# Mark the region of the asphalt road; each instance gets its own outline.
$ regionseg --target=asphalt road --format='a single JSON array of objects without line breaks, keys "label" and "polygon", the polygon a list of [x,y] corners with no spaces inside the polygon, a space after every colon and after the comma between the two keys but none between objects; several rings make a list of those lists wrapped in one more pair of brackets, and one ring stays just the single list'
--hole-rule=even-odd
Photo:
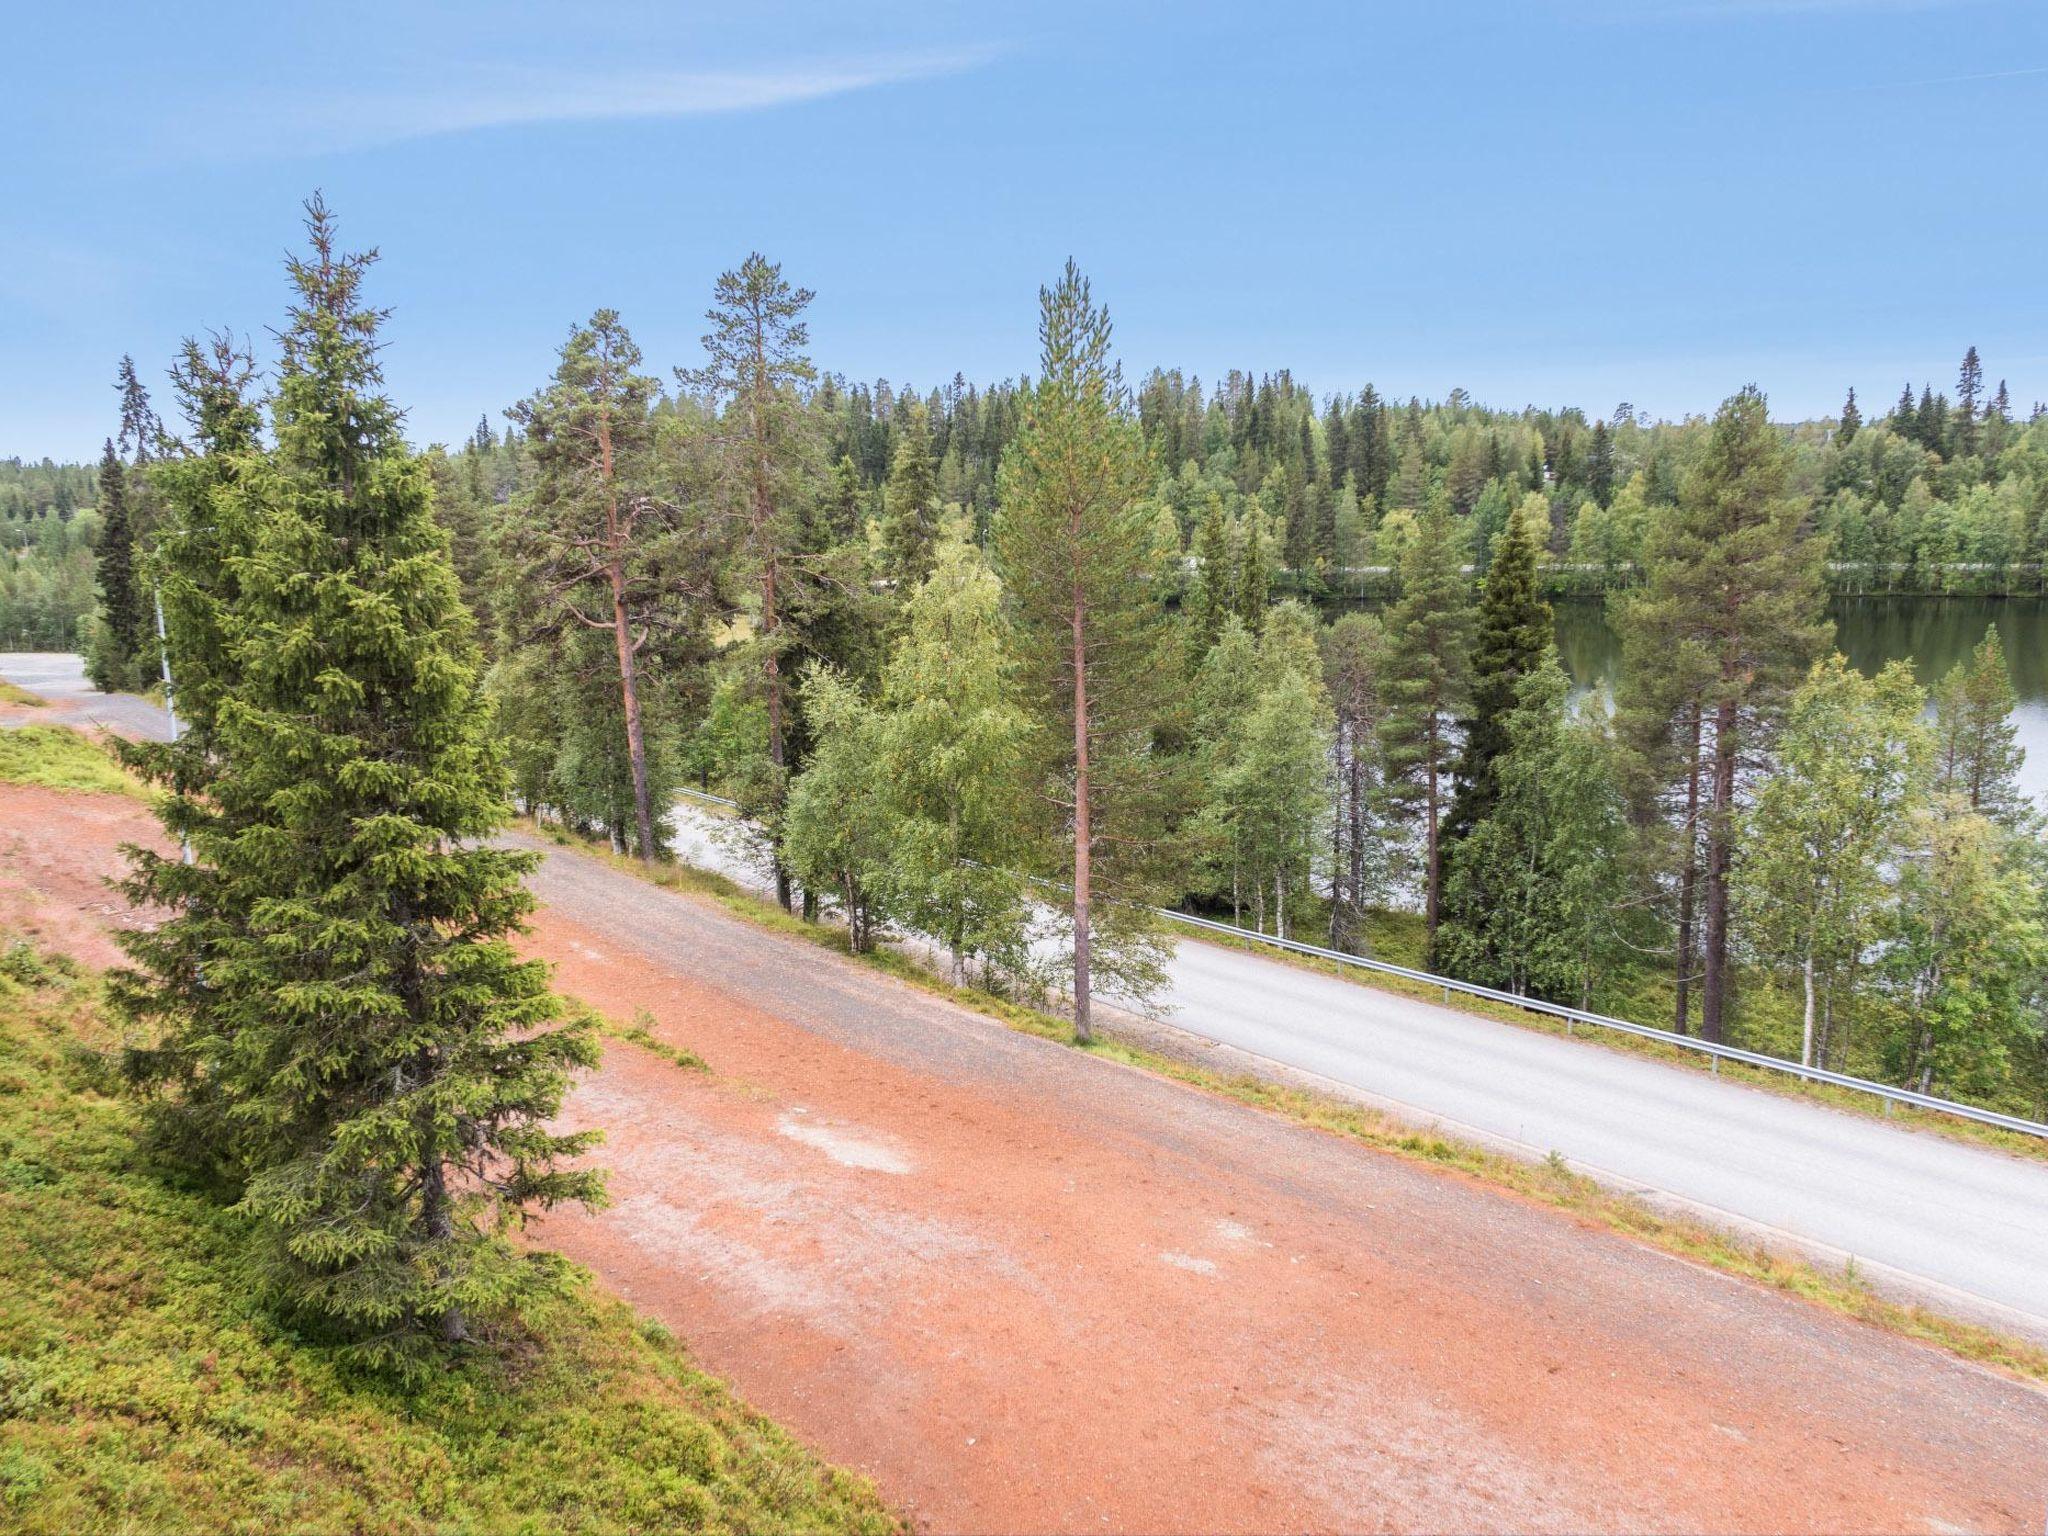
[{"label": "asphalt road", "polygon": [[0,728],[41,723],[105,728],[130,737],[155,740],[169,739],[169,716],[162,707],[136,695],[100,693],[86,678],[81,657],[67,654],[0,652],[0,678],[32,691],[47,701],[47,708],[0,719]]},{"label": "asphalt road", "polygon": [[[1233,949],[1184,939],[1170,965],[1165,1018],[1180,1030],[1319,1077],[1403,1115],[1538,1158],[1556,1152],[1581,1171],[1725,1225],[1748,1228],[1838,1265],[1852,1259],[1875,1284],[2048,1340],[2048,1165],[1804,1102],[1579,1040],[1563,1039],[1357,985]],[[726,819],[686,801],[675,813],[680,855],[761,889],[767,884],[764,865],[733,843]]]},{"label": "asphalt road", "polygon": [[[2048,1340],[2048,1165],[1843,1113],[1580,1041],[1561,1039],[1371,989],[1237,951],[1185,940],[1170,967],[1166,1017],[1179,1029],[1323,1079],[1405,1115],[1537,1156],[1555,1152],[1585,1172],[1728,1224],[1748,1226],[1839,1263],[1852,1258],[1874,1281]],[[92,693],[75,657],[0,655],[0,676],[45,695],[68,713],[145,734],[164,732],[164,714],[141,699]],[[674,814],[681,855],[758,887],[766,880],[762,862],[721,835],[731,823],[686,802]]]}]

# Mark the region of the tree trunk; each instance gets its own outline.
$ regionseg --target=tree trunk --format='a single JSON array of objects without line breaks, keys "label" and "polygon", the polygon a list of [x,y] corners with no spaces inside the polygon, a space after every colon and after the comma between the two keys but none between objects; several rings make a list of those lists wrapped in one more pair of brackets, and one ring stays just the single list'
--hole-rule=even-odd
[{"label": "tree trunk", "polygon": [[[761,631],[770,761],[776,771],[776,804],[778,811],[787,792],[782,775],[787,763],[777,636],[781,625],[778,604],[779,553],[775,545],[765,389],[767,372],[765,344],[757,325],[754,356],[755,378],[750,394],[750,423],[753,439],[752,531],[761,561]],[[778,830],[771,840],[771,854],[777,901],[786,911],[792,908],[791,880],[781,855],[781,836]]]},{"label": "tree trunk", "polygon": [[1364,765],[1359,721],[1353,717],[1350,772],[1350,841],[1349,856],[1350,866],[1349,895],[1352,906],[1353,940],[1359,954],[1370,954],[1369,946],[1363,942],[1364,808]]},{"label": "tree trunk", "polygon": [[1701,1034],[1708,1042],[1721,1043],[1724,1039],[1727,985],[1729,876],[1731,872],[1736,764],[1736,706],[1726,701],[1717,708],[1711,808],[1707,828],[1708,846],[1706,866],[1706,929],[1704,938]]},{"label": "tree trunk", "polygon": [[1075,770],[1073,917],[1073,985],[1076,1040],[1084,1044],[1092,1040],[1090,1013],[1090,953],[1091,855],[1089,729],[1086,666],[1086,601],[1077,579],[1073,587],[1072,628]]},{"label": "tree trunk", "polygon": [[1809,945],[1804,956],[1802,967],[1803,997],[1802,1044],[1801,1062],[1803,1066],[1812,1066],[1815,1042],[1815,982],[1813,953]]},{"label": "tree trunk", "polygon": [[1432,712],[1428,735],[1426,809],[1426,939],[1432,952],[1439,921],[1440,900],[1439,826],[1440,810],[1438,734],[1439,728],[1438,717]]},{"label": "tree trunk", "polygon": [[1693,736],[1687,779],[1687,800],[1684,827],[1684,862],[1682,870],[1676,958],[1676,1032],[1681,1035],[1688,1034],[1691,977],[1694,945],[1696,886],[1698,866],[1698,828],[1703,730],[1702,715],[1696,705],[1693,717]]},{"label": "tree trunk", "polygon": [[620,672],[634,800],[635,822],[639,859],[652,862],[656,850],[643,725],[637,691],[636,646],[631,636],[621,560],[615,551],[610,570],[614,610],[614,633]]},{"label": "tree trunk", "polygon": [[653,826],[644,737],[637,690],[636,651],[625,592],[624,567],[625,532],[620,521],[609,413],[600,411],[597,429],[601,474],[606,490],[607,573],[613,604],[613,626],[620,678],[633,791],[639,858],[650,862],[654,856]]}]

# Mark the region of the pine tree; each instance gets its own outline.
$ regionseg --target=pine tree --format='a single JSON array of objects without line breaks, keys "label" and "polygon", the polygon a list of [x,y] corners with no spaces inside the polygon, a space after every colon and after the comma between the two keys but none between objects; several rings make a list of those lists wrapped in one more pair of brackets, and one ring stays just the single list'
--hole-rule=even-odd
[{"label": "pine tree", "polygon": [[938,541],[937,486],[932,462],[928,411],[922,403],[914,403],[899,414],[896,447],[887,489],[889,572],[899,594],[906,598],[931,572]]},{"label": "pine tree", "polygon": [[1862,415],[1857,403],[1855,391],[1851,386],[1841,411],[1836,437],[1837,444],[1844,447],[1853,441],[1862,424]]},{"label": "pine tree", "polygon": [[1486,576],[1479,608],[1477,636],[1472,659],[1469,711],[1461,724],[1463,741],[1456,772],[1456,790],[1444,831],[1447,842],[1456,843],[1490,812],[1499,792],[1494,762],[1506,746],[1507,717],[1519,706],[1520,684],[1548,655],[1553,639],[1553,612],[1537,590],[1534,553],[1525,519],[1511,516]]},{"label": "pine tree", "polygon": [[704,599],[711,583],[708,562],[685,559],[678,548],[695,524],[654,483],[655,406],[661,389],[655,378],[636,372],[642,355],[615,310],[599,310],[563,344],[551,384],[507,412],[526,434],[537,475],[520,517],[511,526],[511,541],[529,589],[519,605],[540,634],[577,624],[609,634],[621,707],[619,716],[631,785],[635,849],[643,861],[657,857],[666,816],[654,806],[640,672],[642,654],[673,601],[688,594]]},{"label": "pine tree", "polygon": [[1787,494],[1791,455],[1768,417],[1764,396],[1751,387],[1728,399],[1716,414],[1701,458],[1687,478],[1675,513],[1657,524],[1645,553],[1646,581],[1618,613],[1624,646],[1625,711],[1638,753],[1652,777],[1667,780],[1675,768],[1686,782],[1679,947],[1682,1000],[1689,977],[1693,848],[1700,845],[1698,874],[1705,915],[1699,950],[1702,974],[1702,1034],[1719,1042],[1726,1032],[1730,958],[1729,893],[1742,776],[1757,767],[1771,722],[1825,640],[1820,543],[1805,532],[1803,503]]},{"label": "pine tree", "polygon": [[2017,702],[1997,625],[1992,625],[1966,662],[1958,662],[1934,689],[1936,728],[1936,789],[1959,797],[1969,810],[2006,827],[2018,829],[2036,814],[2018,779],[2025,758],[2011,714]]},{"label": "pine tree", "polygon": [[1385,621],[1388,649],[1383,683],[1389,707],[1383,737],[1388,790],[1397,803],[1421,807],[1424,822],[1423,875],[1425,921],[1432,942],[1441,911],[1442,829],[1456,747],[1455,725],[1469,694],[1472,629],[1471,595],[1460,569],[1459,553],[1447,510],[1439,505],[1425,514],[1402,562],[1402,594]]},{"label": "pine tree", "polygon": [[94,552],[100,596],[100,623],[89,663],[94,685],[107,692],[133,688],[140,682],[138,667],[145,645],[145,604],[137,582],[133,531],[128,512],[127,473],[110,438],[105,444],[98,477],[99,528]]},{"label": "pine tree", "polygon": [[561,1166],[591,1141],[548,1131],[572,1069],[597,1059],[587,1028],[549,1026],[559,1010],[540,963],[518,959],[509,942],[532,903],[521,881],[533,858],[488,844],[503,813],[504,772],[476,683],[476,655],[421,461],[407,451],[375,361],[382,313],[364,306],[359,289],[373,255],[337,255],[331,216],[317,198],[307,205],[311,252],[288,263],[298,300],[283,331],[271,455],[242,452],[233,473],[256,514],[240,527],[239,584],[216,611],[230,664],[210,719],[212,818],[192,827],[195,868],[140,855],[130,893],[174,912],[162,928],[126,940],[138,968],[121,977],[119,997],[135,1019],[158,1026],[183,1081],[223,1109],[203,1123],[259,1234],[271,1278],[294,1309],[348,1334],[367,1358],[418,1371],[432,1340],[463,1340],[474,1322],[568,1282],[560,1262],[514,1249],[502,1235],[532,1208],[601,1197],[600,1176]]},{"label": "pine tree", "polygon": [[1174,764],[1152,748],[1171,694],[1170,630],[1146,571],[1149,561],[1149,466],[1110,347],[1109,314],[1092,303],[1087,282],[1070,260],[1058,284],[1041,292],[1042,367],[1020,430],[1002,459],[996,550],[1015,619],[1022,685],[1040,723],[1039,800],[1051,813],[1042,837],[1066,845],[1047,865],[1071,891],[1072,977],[1077,1037],[1090,1039],[1090,1004],[1096,977],[1105,974],[1128,995],[1143,997],[1160,982],[1161,940],[1140,899],[1157,892],[1177,853],[1170,832],[1181,790]]},{"label": "pine tree", "polygon": [[[817,376],[807,353],[808,331],[803,316],[815,294],[784,281],[780,266],[752,252],[738,269],[721,274],[707,318],[713,327],[702,339],[709,360],[703,368],[676,371],[681,382],[721,399],[734,426],[747,549],[758,592],[757,646],[765,696],[771,808],[779,806],[790,768],[786,723],[789,704],[782,666],[784,605],[795,539],[793,505],[810,466],[801,393]],[[791,905],[791,886],[778,854],[774,862],[777,898],[786,909]]]}]

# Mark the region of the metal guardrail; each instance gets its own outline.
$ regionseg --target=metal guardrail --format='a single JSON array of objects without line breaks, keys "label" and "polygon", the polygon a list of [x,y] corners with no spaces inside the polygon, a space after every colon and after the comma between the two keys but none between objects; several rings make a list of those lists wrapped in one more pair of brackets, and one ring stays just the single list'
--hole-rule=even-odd
[{"label": "metal guardrail", "polygon": [[[1568,1027],[1580,1024],[1648,1039],[1707,1056],[1715,1065],[1726,1060],[1878,1097],[1888,1105],[1899,1104],[1948,1115],[2019,1134],[2048,1139],[2047,1124],[1755,1052],[1403,966],[1242,928],[1167,908],[1150,909],[1170,921],[1250,944],[1259,944],[1437,988],[1443,991],[1446,1003],[1453,992],[1565,1020]],[[738,802],[693,788],[679,791],[692,798],[737,810]]]},{"label": "metal guardrail", "polygon": [[1727,1060],[1875,1096],[1888,1102],[1942,1113],[2021,1134],[2048,1138],[2048,1125],[2014,1116],[1751,1051],[1452,978],[1284,938],[1252,932],[1227,924],[1164,908],[1154,908],[1158,914],[1176,922],[1246,942],[1261,944],[1411,981],[1442,989],[1447,1002],[1451,993],[1475,997],[1566,1020],[1568,1025],[1583,1024],[1660,1042],[1708,1056],[1716,1062]]}]

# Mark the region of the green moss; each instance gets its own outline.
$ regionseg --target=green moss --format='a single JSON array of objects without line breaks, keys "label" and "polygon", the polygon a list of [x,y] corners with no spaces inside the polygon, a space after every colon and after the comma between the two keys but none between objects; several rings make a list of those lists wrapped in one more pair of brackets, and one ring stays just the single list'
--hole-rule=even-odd
[{"label": "green moss", "polygon": [[30,1533],[129,1530],[346,1531],[890,1531],[899,1528],[866,1482],[825,1465],[698,1370],[665,1331],[612,1300],[584,1292],[554,1304],[534,1332],[453,1358],[447,1371],[413,1394],[349,1368],[329,1349],[293,1333],[257,1300],[240,1266],[242,1227],[214,1200],[145,1168],[132,1106],[96,1091],[88,1052],[114,1043],[98,1013],[95,986],[7,945],[0,949],[0,1235],[0,1529]]},{"label": "green moss", "polygon": [[30,726],[0,731],[0,781],[54,789],[108,792],[144,796],[143,786],[116,763],[107,750],[97,742],[63,726]]},{"label": "green moss", "polygon": [[0,705],[6,705],[32,707],[42,707],[48,702],[40,696],[11,682],[0,680]]}]

